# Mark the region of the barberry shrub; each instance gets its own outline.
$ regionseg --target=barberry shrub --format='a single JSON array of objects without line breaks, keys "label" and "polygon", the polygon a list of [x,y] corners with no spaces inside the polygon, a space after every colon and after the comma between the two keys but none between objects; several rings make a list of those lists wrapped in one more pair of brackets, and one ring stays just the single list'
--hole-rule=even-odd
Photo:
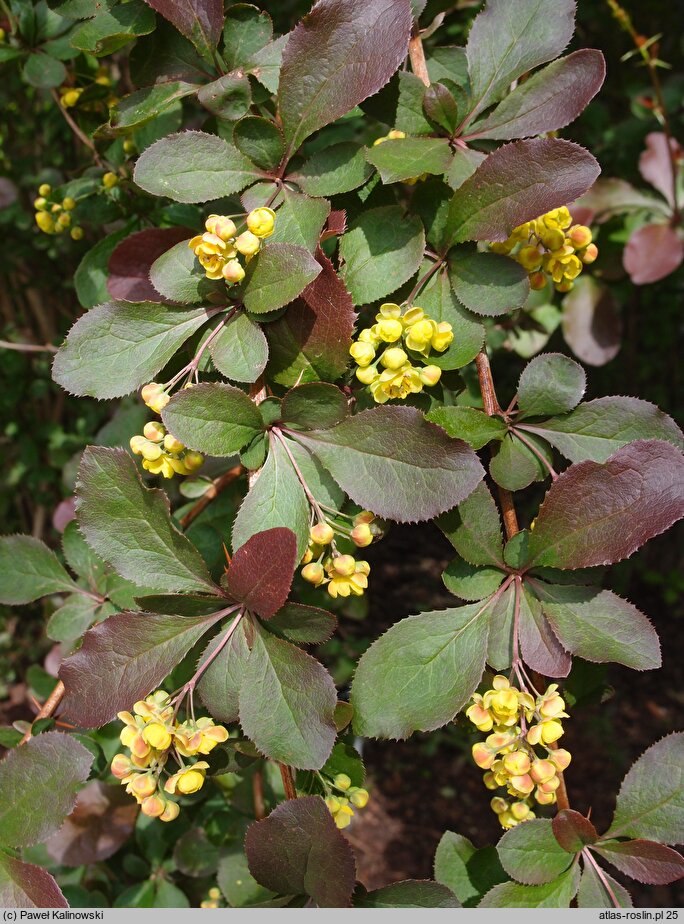
[{"label": "barberry shrub", "polygon": [[[19,61],[29,84],[63,88],[57,100],[95,160],[78,179],[37,189],[36,224],[41,233],[97,241],[84,255],[75,284],[84,309],[53,361],[54,380],[71,394],[109,400],[137,394],[144,416],[112,445],[86,448],[77,475],[75,513],[58,554],[28,535],[0,539],[0,601],[14,607],[50,595],[59,601],[46,630],[64,651],[57,685],[33,727],[0,766],[0,901],[10,906],[66,904],[56,880],[21,851],[44,842],[59,866],[106,859],[131,831],[155,844],[178,825],[172,864],[117,899],[118,904],[188,904],[168,870],[206,879],[205,906],[417,907],[623,907],[631,898],[603,864],[641,881],[665,884],[684,875],[684,861],[673,848],[684,832],[684,734],[673,734],[650,747],[623,780],[611,826],[601,833],[569,804],[572,754],[558,743],[572,714],[562,690],[574,658],[650,671],[660,665],[660,643],[646,615],[602,585],[604,567],[627,558],[684,514],[682,435],[672,420],[646,401],[617,395],[584,402],[585,371],[567,355],[538,354],[522,370],[517,390],[500,405],[488,363],[502,318],[514,329],[534,306],[530,292],[569,292],[600,254],[590,229],[573,218],[573,203],[596,182],[600,167],[589,151],[557,136],[599,91],[605,74],[601,52],[584,49],[562,56],[574,31],[574,0],[487,0],[462,47],[440,43],[440,19],[422,44],[419,0],[321,0],[291,33],[274,38],[269,12],[243,3],[223,9],[222,1],[55,2],[30,41],[14,0],[3,60]],[[503,829],[495,856],[452,831],[439,842],[434,881],[402,881],[369,893],[356,882],[354,851],[341,832],[369,802],[356,738],[401,739],[455,722],[473,730],[472,753]],[[373,548],[392,522],[435,521],[456,550],[443,578],[455,605],[399,619],[359,660],[348,701],[341,699],[327,668],[303,649],[332,637],[348,603],[373,581]],[[513,494],[534,485],[546,492],[536,515],[520,529]],[[119,65],[133,44],[126,66],[136,89],[117,100],[100,57]],[[96,828],[115,807],[124,833],[99,842]],[[64,64],[78,57],[92,68],[88,85]],[[70,819],[95,831],[85,851]],[[109,120],[92,124],[108,101]],[[101,240],[100,225],[119,221]],[[65,732],[51,730],[54,710]]]}]

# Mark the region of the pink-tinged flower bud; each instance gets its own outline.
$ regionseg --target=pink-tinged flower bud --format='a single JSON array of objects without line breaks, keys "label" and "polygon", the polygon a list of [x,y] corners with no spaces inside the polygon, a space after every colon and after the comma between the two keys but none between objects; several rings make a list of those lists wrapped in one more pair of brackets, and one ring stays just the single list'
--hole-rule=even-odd
[{"label": "pink-tinged flower bud", "polygon": [[185,448],[184,444],[168,432],[164,438],[164,448],[169,452],[176,453],[180,452]]},{"label": "pink-tinged flower bud", "polygon": [[594,243],[590,243],[579,255],[583,264],[588,265],[594,262],[597,258],[599,252],[597,247]]},{"label": "pink-tinged flower bud", "polygon": [[491,808],[495,813],[499,815],[508,810],[509,806],[506,800],[500,797],[493,797],[490,803]]},{"label": "pink-tinged flower bud", "polygon": [[151,421],[146,423],[143,429],[143,434],[146,439],[155,442],[161,442],[166,434],[166,428],[159,422],[155,421]]},{"label": "pink-tinged flower bud", "polygon": [[497,732],[487,737],[486,742],[487,746],[492,750],[496,751],[500,751],[510,746],[515,739],[515,735],[509,732]]},{"label": "pink-tinged flower bud", "polygon": [[141,812],[149,817],[160,817],[164,812],[166,808],[167,802],[158,795],[151,795],[144,799],[141,805]]},{"label": "pink-tinged flower bud", "polygon": [[350,555],[338,555],[333,559],[332,566],[333,570],[338,574],[344,576],[350,576],[356,572],[356,560]]},{"label": "pink-tinged flower bud", "polygon": [[535,792],[535,800],[541,805],[548,805],[556,803],[556,793],[545,793],[538,788]]},{"label": "pink-tinged flower bud", "polygon": [[236,284],[242,281],[245,275],[245,270],[237,259],[230,259],[224,265],[221,272],[224,279],[230,284]]},{"label": "pink-tinged flower bud", "polygon": [[495,776],[490,770],[484,774],[483,781],[487,789],[492,790],[497,789],[499,784],[496,781]]},{"label": "pink-tinged flower bud", "polygon": [[309,563],[301,570],[301,574],[304,580],[317,586],[321,584],[325,578],[325,573],[321,563]]},{"label": "pink-tinged flower bud", "polygon": [[162,814],[158,816],[160,821],[165,822],[169,822],[174,820],[178,817],[180,810],[178,803],[168,800],[165,808]]},{"label": "pink-tinged flower bud", "polygon": [[324,522],[319,522],[310,529],[310,537],[312,541],[322,546],[328,545],[334,539],[334,531],[328,523]]},{"label": "pink-tinged flower bud", "polygon": [[435,365],[430,365],[423,367],[418,367],[417,371],[421,382],[426,386],[431,387],[437,384],[441,378],[442,370]]},{"label": "pink-tinged flower bud", "polygon": [[510,781],[512,786],[519,792],[527,794],[532,792],[534,790],[535,786],[533,781],[529,774],[525,773],[526,774],[516,775],[512,776]]},{"label": "pink-tinged flower bud", "polygon": [[518,821],[522,821],[527,819],[531,813],[529,806],[524,802],[513,802],[510,806],[511,815]]},{"label": "pink-tinged flower bud", "polygon": [[581,225],[575,225],[568,231],[568,236],[576,249],[581,249],[588,246],[592,241],[592,232],[588,227]]},{"label": "pink-tinged flower bud", "polygon": [[155,778],[148,774],[136,774],[128,785],[128,790],[142,800],[154,794],[157,789],[157,783]]},{"label": "pink-tinged flower bud", "polygon": [[355,515],[352,522],[354,526],[362,524],[371,524],[375,518],[375,515],[371,511],[365,510]]},{"label": "pink-tinged flower bud", "polygon": [[207,231],[215,235],[225,242],[236,236],[237,230],[235,223],[229,217],[212,214],[207,219],[205,223],[205,227]]},{"label": "pink-tinged flower bud", "polygon": [[556,768],[550,760],[538,760],[533,763],[529,772],[533,780],[537,783],[543,783],[556,776]]},{"label": "pink-tinged flower bud", "polygon": [[121,780],[129,774],[132,770],[132,765],[130,759],[125,754],[119,753],[113,759],[111,763],[111,772],[116,778]]},{"label": "pink-tinged flower bud", "polygon": [[261,239],[249,231],[245,231],[235,239],[235,248],[241,253],[246,256],[253,256],[259,252],[261,245]]},{"label": "pink-tinged flower bud", "polygon": [[495,757],[483,743],[475,743],[472,747],[472,755],[475,762],[481,769],[488,770],[492,767]]},{"label": "pink-tinged flower bud", "polygon": [[351,538],[357,547],[363,548],[371,544],[373,540],[373,535],[369,526],[367,523],[362,523],[353,528],[351,532]]},{"label": "pink-tinged flower bud", "polygon": [[515,751],[506,755],[503,759],[504,767],[508,773],[515,776],[527,774],[530,768],[530,760],[528,754],[523,751]]},{"label": "pink-tinged flower bud", "polygon": [[572,759],[572,756],[570,752],[562,748],[558,748],[550,752],[549,756],[549,760],[553,762],[558,769],[558,770],[563,771],[568,767]]},{"label": "pink-tinged flower bud", "polygon": [[528,275],[531,290],[541,290],[547,285],[547,279],[544,273],[540,271],[535,271]]}]

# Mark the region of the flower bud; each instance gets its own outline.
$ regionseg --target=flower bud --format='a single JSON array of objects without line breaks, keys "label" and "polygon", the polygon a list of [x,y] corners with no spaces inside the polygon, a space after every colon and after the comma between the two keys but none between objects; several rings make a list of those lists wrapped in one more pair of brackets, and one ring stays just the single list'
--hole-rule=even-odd
[{"label": "flower bud", "polygon": [[408,309],[402,318],[405,327],[407,328],[411,327],[424,319],[425,313],[422,308],[415,306]]},{"label": "flower bud", "polygon": [[119,184],[119,177],[114,172],[108,172],[103,175],[102,180],[103,186],[107,189],[111,189]]},{"label": "flower bud", "polygon": [[338,555],[333,559],[332,568],[338,574],[344,576],[351,576],[356,570],[356,560],[350,555],[344,555]]},{"label": "flower bud", "polygon": [[48,212],[40,211],[35,214],[35,221],[41,231],[48,234],[53,233],[55,229],[55,224],[51,215]]},{"label": "flower bud", "polygon": [[479,742],[472,745],[472,755],[475,762],[481,769],[488,770],[491,768],[495,760],[495,756],[483,743]]},{"label": "flower bud", "polygon": [[536,760],[532,765],[529,772],[533,780],[537,783],[542,783],[556,776],[556,768],[550,760]]},{"label": "flower bud", "polygon": [[357,368],[355,375],[357,379],[365,385],[370,385],[380,376],[375,367],[371,366]]},{"label": "flower bud", "polygon": [[62,212],[57,219],[57,224],[64,228],[69,227],[71,223],[71,216],[66,212]]},{"label": "flower bud", "polygon": [[45,211],[48,206],[47,200],[43,197],[39,197],[34,200],[33,204],[34,208],[38,211]]},{"label": "flower bud", "polygon": [[420,380],[424,385],[433,386],[439,382],[441,378],[442,370],[438,367],[434,365],[430,365],[417,369]]},{"label": "flower bud", "polygon": [[70,234],[71,238],[76,241],[83,239],[84,233],[83,228],[79,226],[71,227]]},{"label": "flower bud", "polygon": [[340,809],[342,804],[338,798],[333,795],[326,797],[325,801],[327,806],[329,810],[333,815],[337,813]]},{"label": "flower bud", "polygon": [[508,810],[509,807],[507,801],[501,797],[493,797],[490,802],[490,806],[495,813],[499,815]]},{"label": "flower bud", "polygon": [[125,139],[123,143],[123,150],[125,154],[129,156],[137,153],[137,146],[135,142],[131,139]]},{"label": "flower bud", "polygon": [[531,813],[529,806],[524,802],[514,802],[510,805],[510,809],[511,814],[517,821],[521,821],[529,817]]},{"label": "flower bud", "polygon": [[347,774],[341,773],[336,775],[333,779],[333,784],[335,787],[344,791],[348,790],[351,786],[351,778]]},{"label": "flower bud", "polygon": [[556,766],[558,770],[563,771],[568,767],[572,759],[570,752],[562,748],[553,749],[549,754],[549,759]]},{"label": "flower bud", "polygon": [[245,231],[235,239],[234,245],[237,250],[244,255],[248,256],[252,256],[259,252],[261,245],[260,238],[250,231]]},{"label": "flower bud", "polygon": [[356,341],[350,346],[349,353],[359,366],[364,367],[368,366],[375,359],[375,350],[371,343]]},{"label": "flower bud", "polygon": [[161,442],[166,434],[166,428],[159,422],[155,421],[151,421],[146,423],[143,429],[143,434],[145,438],[153,442]]},{"label": "flower bud", "polygon": [[594,262],[598,256],[598,249],[595,243],[590,243],[579,255],[583,264],[588,265]]},{"label": "flower bud", "polygon": [[62,208],[68,211],[73,210],[76,206],[76,201],[71,197],[65,197],[62,203]]},{"label": "flower bud", "polygon": [[136,774],[129,784],[128,788],[132,794],[142,799],[153,795],[157,789],[157,780],[150,774],[147,773],[143,774]]},{"label": "flower bud", "polygon": [[350,801],[355,807],[363,809],[369,801],[369,794],[364,788],[353,788],[348,791]]},{"label": "flower bud", "polygon": [[380,307],[376,320],[391,319],[399,319],[401,315],[401,309],[399,305],[395,303],[383,303]]},{"label": "flower bud", "polygon": [[198,469],[203,465],[205,460],[203,455],[196,451],[187,451],[183,458],[183,462],[188,471],[192,473]]},{"label": "flower bud", "polygon": [[385,350],[380,359],[381,364],[386,368],[393,370],[398,370],[407,362],[408,357],[404,350],[398,347],[394,347]]},{"label": "flower bud", "polygon": [[146,405],[156,412],[160,412],[168,403],[171,397],[164,391],[164,386],[158,383],[149,383],[141,388],[141,396]]},{"label": "flower bud", "polygon": [[168,452],[177,453],[182,451],[185,447],[183,443],[177,439],[172,434],[168,433],[164,437],[164,447]]},{"label": "flower bud", "polygon": [[555,719],[543,723],[541,727],[541,740],[546,744],[552,743],[560,738],[564,732],[561,722]]},{"label": "flower bud", "polygon": [[546,793],[542,792],[538,787],[535,791],[535,800],[541,805],[548,805],[556,803],[556,797],[555,793]]},{"label": "flower bud", "polygon": [[82,92],[82,88],[75,88],[67,91],[61,95],[60,100],[61,103],[64,108],[71,108],[76,105]]},{"label": "flower bud", "polygon": [[321,584],[325,578],[325,573],[321,563],[312,563],[307,565],[301,570],[301,574],[304,580],[317,586]]},{"label": "flower bud", "polygon": [[221,273],[226,282],[230,284],[236,284],[242,281],[245,276],[245,271],[243,267],[237,259],[230,259],[223,266]]},{"label": "flower bud", "polygon": [[512,775],[518,775],[527,774],[530,768],[530,760],[528,754],[524,751],[515,751],[504,756],[503,761],[505,770]]},{"label": "flower bud", "polygon": [[165,808],[162,814],[158,816],[160,821],[165,822],[169,822],[174,820],[178,817],[180,810],[179,804],[167,799]]},{"label": "flower bud", "polygon": [[322,546],[328,545],[334,539],[334,532],[331,526],[327,523],[323,522],[319,522],[310,529],[310,538],[316,543]]},{"label": "flower bud", "polygon": [[112,759],[111,766],[111,771],[113,775],[119,779],[122,779],[132,772],[132,765],[130,760],[124,753],[119,753]]},{"label": "flower bud", "polygon": [[260,207],[251,211],[248,215],[246,221],[249,232],[260,238],[265,238],[271,235],[274,229],[276,217],[275,211],[267,207]]},{"label": "flower bud", "polygon": [[149,817],[159,817],[165,812],[167,802],[159,795],[155,794],[149,796],[142,801],[141,808],[142,813]]},{"label": "flower bud", "polygon": [[519,792],[527,794],[531,793],[535,787],[534,782],[528,773],[512,776],[510,781],[512,786]]},{"label": "flower bud", "polygon": [[528,277],[531,289],[534,290],[541,290],[547,285],[547,279],[543,272],[537,271],[536,272],[530,273]]},{"label": "flower bud", "polygon": [[573,246],[577,249],[581,249],[587,247],[592,241],[592,232],[588,227],[581,225],[575,225],[568,231],[568,236]]},{"label": "flower bud", "polygon": [[387,343],[396,342],[402,336],[403,328],[400,320],[388,319],[377,322],[379,323],[376,325],[379,338]]},{"label": "flower bud", "polygon": [[542,266],[542,255],[536,246],[530,244],[522,247],[516,256],[517,262],[529,271],[536,271]]},{"label": "flower bud", "polygon": [[538,790],[546,794],[554,792],[559,788],[560,784],[560,780],[557,776],[553,776],[545,782],[539,783]]},{"label": "flower bud", "polygon": [[207,231],[219,237],[222,241],[226,242],[237,235],[237,228],[234,222],[229,217],[213,214],[206,219],[205,226]]},{"label": "flower bud", "polygon": [[342,805],[338,812],[335,814],[334,819],[336,825],[338,829],[344,829],[349,825],[354,814],[352,809],[347,805]]},{"label": "flower bud", "polygon": [[44,183],[39,186],[38,191],[40,196],[45,197],[49,196],[53,190],[50,184]]},{"label": "flower bud", "polygon": [[362,523],[352,529],[351,534],[351,538],[357,547],[363,548],[371,544],[373,540],[373,535],[368,524]]},{"label": "flower bud", "polygon": [[423,319],[413,324],[409,329],[405,339],[407,345],[409,349],[420,351],[424,349],[429,344],[434,333],[433,322],[427,319]]}]

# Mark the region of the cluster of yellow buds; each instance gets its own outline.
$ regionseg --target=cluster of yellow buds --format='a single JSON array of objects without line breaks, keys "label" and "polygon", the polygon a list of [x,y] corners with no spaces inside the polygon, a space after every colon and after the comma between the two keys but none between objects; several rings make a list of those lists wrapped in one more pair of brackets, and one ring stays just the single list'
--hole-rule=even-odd
[{"label": "cluster of yellow buds", "polygon": [[[373,142],[373,146],[376,146],[390,140],[402,139],[406,137],[406,132],[397,129],[393,129],[386,135],[380,137]],[[404,182],[408,185],[415,185],[418,181],[423,181],[430,175],[424,172],[423,174],[405,179]]]},{"label": "cluster of yellow buds", "polygon": [[145,469],[153,474],[161,474],[166,478],[172,478],[174,474],[185,475],[190,475],[200,468],[204,462],[204,458],[201,453],[189,450],[157,421],[151,421],[144,425],[143,435],[135,435],[130,440],[130,448],[133,453],[142,457],[142,464]]},{"label": "cluster of yellow buds", "polygon": [[516,228],[505,242],[489,244],[490,250],[502,254],[510,255],[527,271],[532,289],[542,289],[546,284],[548,278],[552,281],[556,290],[563,293],[571,291],[584,266],[593,263],[598,255],[598,249],[592,241],[592,232],[587,226],[577,224],[573,225],[569,210],[562,206]]},{"label": "cluster of yellow buds", "polygon": [[445,351],[453,341],[453,327],[447,322],[436,322],[428,317],[422,308],[416,306],[408,307],[403,313],[399,304],[385,303],[380,308],[373,326],[361,330],[348,351],[357,364],[356,376],[364,385],[368,385],[375,402],[382,404],[391,399],[405,399],[409,394],[421,392],[424,386],[435,386],[441,378],[441,368],[432,364],[413,366],[412,360],[424,361],[428,359],[431,349],[441,353]]},{"label": "cluster of yellow buds", "polygon": [[[119,712],[118,717],[125,725],[120,735],[121,742],[131,754],[119,753],[112,760],[111,771],[126,787],[126,791],[135,797],[144,814],[165,821],[173,821],[179,814],[179,804],[168,796],[193,794],[202,787],[209,764],[201,760],[185,765],[183,758],[207,755],[219,744],[227,740],[229,732],[222,726],[217,726],[211,718],[187,719],[181,723],[177,722],[174,707],[168,694],[160,689],[134,705],[133,712]],[[171,774],[165,769],[172,752],[179,768],[175,773]],[[162,783],[162,774],[168,778]]]},{"label": "cluster of yellow buds", "polygon": [[[71,87],[67,86],[60,89],[60,103],[64,109],[75,108],[79,104],[80,99],[86,88],[84,87]],[[114,80],[110,69],[103,65],[98,67],[92,80],[95,85],[109,88],[113,86]],[[83,104],[83,108],[87,110],[94,111],[101,107],[101,98],[91,98],[89,102]],[[112,107],[118,102],[118,98],[111,90],[105,101],[108,107]]]},{"label": "cluster of yellow buds", "polygon": [[38,197],[34,200],[35,216],[36,225],[46,234],[59,234],[70,228],[70,235],[75,241],[83,238],[83,229],[77,225],[72,227],[72,211],[76,208],[77,202],[71,197],[67,197],[58,199],[54,197],[52,187],[46,183],[40,185],[38,189]]},{"label": "cluster of yellow buds", "polygon": [[213,280],[224,279],[229,286],[241,282],[245,275],[245,270],[237,255],[243,255],[247,264],[259,251],[263,240],[274,232],[276,213],[268,207],[260,207],[251,211],[246,217],[246,230],[239,234],[236,224],[230,217],[213,214],[209,216],[205,222],[205,233],[196,236],[187,243],[204,269],[207,277]]},{"label": "cluster of yellow buds", "polygon": [[[485,741],[473,745],[472,752],[475,763],[485,771],[484,784],[490,791],[504,786],[512,800],[495,795],[490,804],[505,829],[535,817],[532,806],[554,804],[560,782],[558,772],[566,769],[572,758],[567,750],[549,747],[563,735],[561,719],[568,717],[556,683],[549,685],[545,692],[535,698],[529,692],[513,687],[505,676],[496,675],[489,690],[482,695],[475,694],[465,714],[480,732],[490,732]],[[536,747],[542,747],[545,753],[540,756]]]},{"label": "cluster of yellow buds", "polygon": [[376,522],[375,515],[369,511],[362,511],[351,518],[351,527],[342,526],[338,523],[332,524],[326,520],[321,520],[310,528],[309,545],[302,560],[302,578],[317,587],[325,585],[330,596],[336,597],[361,596],[368,585],[370,566],[367,562],[357,560],[351,555],[338,553],[335,541],[335,534],[352,540],[357,547],[364,548],[371,544],[373,540],[383,534],[382,526]]},{"label": "cluster of yellow buds", "polygon": [[329,782],[322,778],[328,794],[325,798],[326,804],[334,819],[336,826],[340,829],[346,828],[354,815],[354,808],[363,809],[369,801],[369,793],[364,788],[351,786],[351,778],[347,774],[339,773]]},{"label": "cluster of yellow buds", "polygon": [[200,908],[207,908],[216,909],[221,907],[221,894],[220,889],[216,887],[213,887],[208,890],[207,899],[200,902]]}]

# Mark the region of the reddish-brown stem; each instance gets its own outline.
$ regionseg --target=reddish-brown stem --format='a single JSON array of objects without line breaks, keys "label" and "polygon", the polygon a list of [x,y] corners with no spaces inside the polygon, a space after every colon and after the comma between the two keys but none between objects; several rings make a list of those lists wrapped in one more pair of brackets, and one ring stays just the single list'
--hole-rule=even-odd
[{"label": "reddish-brown stem", "polygon": [[489,361],[486,351],[482,350],[475,359],[480,389],[482,395],[484,410],[488,416],[503,415],[502,411],[499,404],[494,385]]},{"label": "reddish-brown stem", "polygon": [[65,686],[60,679],[57,683],[51,694],[45,702],[19,743],[20,745],[25,743],[31,739],[33,726],[39,720],[48,718],[52,715],[64,696],[65,690]]},{"label": "reddish-brown stem", "polygon": [[419,278],[411,292],[407,297],[405,301],[406,305],[411,305],[413,300],[424,285],[443,264],[445,259],[441,257],[437,259],[437,260],[423,276]]},{"label": "reddish-brown stem", "polygon": [[252,779],[253,802],[254,806],[255,817],[257,821],[264,820],[266,813],[264,798],[263,781],[263,772],[258,768],[254,773]]},{"label": "reddish-brown stem", "polygon": [[241,465],[237,465],[226,472],[224,474],[213,480],[212,484],[205,493],[189,511],[181,518],[180,522],[183,529],[187,528],[203,511],[229,484],[242,474],[244,470]]},{"label": "reddish-brown stem", "polygon": [[419,77],[426,87],[430,85],[430,81],[421,36],[417,21],[414,25],[412,35],[409,44],[409,55],[412,69],[415,75]]},{"label": "reddish-brown stem", "polygon": [[509,540],[520,531],[516,513],[511,492],[499,486],[498,493],[507,540]]},{"label": "reddish-brown stem", "polygon": [[[558,811],[566,810],[570,810],[570,804],[563,772],[559,770],[557,774],[559,781],[559,786],[556,792],[557,807]],[[553,742],[550,746],[552,750],[556,750],[558,746],[556,742]]]},{"label": "reddish-brown stem", "polygon": [[283,763],[278,762],[278,765],[283,783],[285,792],[286,799],[291,800],[297,798],[296,790],[291,767]]},{"label": "reddish-brown stem", "polygon": [[614,907],[619,908],[621,906],[603,871],[598,865],[594,859],[588,847],[582,851],[582,858],[593,867],[609,896]]}]

